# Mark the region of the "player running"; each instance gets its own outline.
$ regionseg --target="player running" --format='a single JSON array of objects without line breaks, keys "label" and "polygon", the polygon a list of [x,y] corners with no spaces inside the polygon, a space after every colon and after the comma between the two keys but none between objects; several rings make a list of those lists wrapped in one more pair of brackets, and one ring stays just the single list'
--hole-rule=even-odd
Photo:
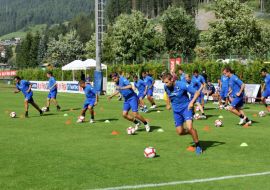
[{"label": "player running", "polygon": [[18,76],[15,76],[14,79],[16,83],[16,88],[18,89],[13,92],[15,93],[19,93],[21,91],[23,93],[25,98],[24,102],[25,112],[25,117],[29,117],[28,112],[29,108],[29,104],[31,104],[35,109],[39,111],[40,115],[44,114],[43,113],[41,109],[39,107],[34,101],[33,97],[33,93],[31,89],[32,85],[29,81],[23,80]]},{"label": "player running", "polygon": [[[94,88],[93,88],[91,84],[86,82],[82,80],[79,83],[80,87],[83,88],[86,98],[84,103],[83,108],[81,112],[81,116],[85,117],[85,114],[88,109],[91,115],[89,123],[94,123],[94,108],[98,103],[98,94]],[[81,120],[79,118],[77,122],[81,122]]]},{"label": "player running", "polygon": [[148,76],[150,75],[146,73],[148,72],[142,72],[142,76],[144,81],[146,84],[145,96],[146,95],[147,95],[147,99],[148,99],[152,106],[149,108],[153,109],[157,107],[155,102],[153,98],[153,92],[155,80],[150,76]]},{"label": "player running", "polygon": [[138,91],[139,104],[141,111],[146,112],[148,111],[143,99],[144,99],[145,95],[144,93],[146,88],[146,85],[144,81],[140,79],[139,79],[137,75],[135,75],[133,76],[134,84],[135,87]]},{"label": "player running", "polygon": [[231,68],[227,67],[223,70],[223,74],[227,77],[229,77],[229,94],[232,99],[231,106],[230,104],[229,111],[236,115],[240,117],[240,120],[239,125],[242,125],[246,123],[247,125],[251,125],[252,123],[245,114],[242,108],[244,104],[244,93],[245,85],[236,75],[232,74],[232,72]]},{"label": "player running", "polygon": [[261,71],[261,75],[264,77],[264,81],[265,83],[262,88],[263,94],[262,92],[262,97],[261,99],[264,104],[265,104],[266,108],[268,111],[269,113],[270,111],[270,106],[269,102],[267,105],[266,100],[269,96],[270,98],[270,75],[264,67]]},{"label": "player running", "polygon": [[[125,100],[124,101],[122,116],[127,120],[128,120],[134,123],[135,125],[135,130],[138,130],[140,124],[141,124],[142,121],[144,125],[147,132],[150,132],[150,127],[148,123],[145,119],[145,118],[141,116],[138,112],[138,97],[134,91],[133,92],[132,86],[129,81],[125,77],[117,75],[119,74],[117,73],[112,73],[111,76],[116,85],[116,92],[109,96],[108,99],[109,100],[113,97],[119,93],[121,93]],[[129,115],[129,111],[131,108],[133,116],[133,117]]]},{"label": "player running", "polygon": [[[199,108],[202,114],[200,117],[203,119],[206,119],[206,116],[204,112],[204,95],[202,91],[206,86],[205,80],[203,76],[199,74],[198,70],[194,70],[193,75],[191,79],[191,83],[193,87],[196,91],[200,91],[200,96],[198,98],[196,102],[197,106],[199,106]],[[188,82],[187,80],[188,76],[186,79],[187,83]]]},{"label": "player running", "polygon": [[221,88],[220,93],[220,103],[219,101],[220,106],[224,106],[226,108],[228,106],[229,98],[228,100],[229,84],[229,77],[228,77],[223,74],[222,74],[219,84],[220,90]]},{"label": "player running", "polygon": [[[168,110],[173,109],[175,125],[177,134],[179,135],[183,135],[190,134],[192,137],[196,147],[196,154],[200,154],[202,153],[202,149],[199,142],[197,131],[193,127],[192,121],[193,117],[193,113],[192,111],[194,103],[199,96],[200,95],[200,91],[196,91],[192,86],[182,81],[174,81],[171,74],[166,74],[168,75],[164,76],[165,90],[169,98],[167,99],[166,103],[166,107]],[[194,94],[194,96],[192,100],[189,99],[188,93],[193,94]],[[184,123],[186,123],[187,129],[184,128]]]},{"label": "player running", "polygon": [[46,110],[48,113],[51,101],[53,102],[59,112],[61,108],[58,104],[56,99],[57,93],[57,84],[55,78],[53,76],[52,72],[50,71],[47,72],[47,76],[49,79],[48,86],[50,91],[48,95],[47,100]]}]

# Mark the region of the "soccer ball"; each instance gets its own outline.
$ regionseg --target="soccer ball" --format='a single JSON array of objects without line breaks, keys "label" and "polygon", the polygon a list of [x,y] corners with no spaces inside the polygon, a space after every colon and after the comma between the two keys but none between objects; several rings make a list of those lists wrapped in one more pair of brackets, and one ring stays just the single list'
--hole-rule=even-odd
[{"label": "soccer ball", "polygon": [[77,123],[81,123],[84,122],[85,118],[84,116],[79,116],[77,122]]},{"label": "soccer ball", "polygon": [[220,110],[224,109],[224,105],[219,105],[219,109],[222,109]]},{"label": "soccer ball", "polygon": [[133,135],[135,132],[135,128],[131,127],[128,127],[127,130],[127,134],[129,135]]},{"label": "soccer ball", "polygon": [[47,110],[47,107],[42,107],[41,111],[42,110],[44,112],[48,111]]},{"label": "soccer ball", "polygon": [[222,124],[223,124],[221,120],[216,120],[215,122],[215,126],[218,127],[222,126]]},{"label": "soccer ball", "polygon": [[15,112],[11,112],[10,115],[11,118],[15,118],[16,117],[16,113]]},{"label": "soccer ball", "polygon": [[263,111],[260,111],[259,114],[260,117],[263,117],[267,114]]},{"label": "soccer ball", "polygon": [[200,110],[199,106],[196,106],[195,110],[198,112]]},{"label": "soccer ball", "polygon": [[152,147],[148,147],[146,148],[145,148],[144,152],[144,156],[147,158],[154,158],[156,155],[156,150]]},{"label": "soccer ball", "polygon": [[200,120],[200,115],[201,114],[197,113],[194,115],[194,119],[198,120],[199,118]]}]

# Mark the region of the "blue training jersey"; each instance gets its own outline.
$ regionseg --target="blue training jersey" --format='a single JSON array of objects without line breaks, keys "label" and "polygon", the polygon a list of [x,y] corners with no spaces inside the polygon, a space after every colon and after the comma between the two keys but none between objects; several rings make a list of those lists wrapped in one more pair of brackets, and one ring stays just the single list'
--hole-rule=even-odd
[{"label": "blue training jersey", "polygon": [[270,92],[270,74],[267,74],[264,80],[265,84],[265,90]]},{"label": "blue training jersey", "polygon": [[192,84],[193,84],[193,88],[197,90],[199,90],[201,86],[201,85],[205,83],[205,80],[203,76],[201,75],[196,76],[198,77],[193,76],[191,80]]},{"label": "blue training jersey", "polygon": [[146,86],[145,82],[143,80],[139,79],[138,81],[134,82],[135,87],[137,88],[139,93],[144,93]]},{"label": "blue training jersey", "polygon": [[180,81],[186,82],[185,75],[185,73],[182,73],[179,78],[179,82]]},{"label": "blue training jersey", "polygon": [[228,77],[224,75],[221,76],[221,81],[222,85],[221,88],[224,89],[228,89],[229,87],[229,77]]},{"label": "blue training jersey", "polygon": [[[57,89],[57,85],[54,84],[57,84],[56,83],[56,81],[54,77],[50,77],[49,80],[49,85],[48,83],[50,91],[58,90]],[[54,85],[56,86],[53,87],[52,89],[50,88]]]},{"label": "blue training jersey", "polygon": [[30,82],[25,80],[22,80],[18,83],[20,84],[16,84],[16,88],[21,91],[24,95],[25,96],[26,96],[32,93],[31,89],[30,92],[27,92],[27,90],[28,90],[31,83]]},{"label": "blue training jersey", "polygon": [[[236,94],[240,91],[241,87],[241,86],[243,83],[237,76],[233,74],[230,78],[229,81],[229,86],[232,91],[231,96],[233,97],[237,97]],[[244,95],[244,92],[242,92],[240,96],[240,97]]]},{"label": "blue training jersey", "polygon": [[[125,99],[127,99],[133,96],[134,95],[136,95],[134,91],[132,91],[134,90],[130,88],[128,89],[123,89],[119,90],[119,91]],[[119,80],[119,84],[115,84],[118,85],[120,87],[124,87],[130,85],[130,84],[129,80],[122,76],[120,76]]]},{"label": "blue training jersey", "polygon": [[176,81],[174,86],[173,86],[170,88],[165,85],[164,87],[167,94],[171,102],[172,108],[174,112],[179,112],[187,108],[190,102],[190,100],[188,94],[188,93],[193,94],[195,94],[196,91],[190,84],[179,81]]},{"label": "blue training jersey", "polygon": [[96,97],[96,91],[91,84],[86,84],[85,88],[83,89],[86,97],[88,99],[95,99]]},{"label": "blue training jersey", "polygon": [[[147,85],[149,89],[150,87],[153,83],[154,79],[151,77],[147,75],[144,79],[144,81],[146,85],[146,87]],[[152,86],[152,88],[153,88],[153,87]]]}]

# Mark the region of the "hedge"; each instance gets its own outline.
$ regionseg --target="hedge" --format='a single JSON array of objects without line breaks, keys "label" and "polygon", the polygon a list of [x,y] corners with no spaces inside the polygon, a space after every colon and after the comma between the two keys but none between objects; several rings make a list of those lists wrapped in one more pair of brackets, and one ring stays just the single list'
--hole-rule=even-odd
[{"label": "hedge", "polygon": [[[220,77],[222,69],[226,66],[230,66],[241,79],[246,83],[254,83],[261,84],[262,80],[260,73],[261,68],[267,68],[270,72],[270,65],[259,61],[255,61],[246,65],[241,64],[236,62],[228,64],[219,63],[211,61],[202,61],[198,60],[191,64],[182,64],[181,67],[187,73],[192,74],[193,70],[198,69],[200,73],[205,69],[209,79],[213,82],[217,82]],[[165,64],[149,63],[144,64],[139,64],[129,65],[117,64],[108,66],[108,75],[112,72],[120,72],[137,74],[141,74],[142,71],[148,71],[152,74],[154,78],[158,78],[159,74],[163,72],[161,71],[167,70],[168,66]],[[19,70],[18,75],[25,79],[30,80],[39,80],[41,81],[48,80],[46,76],[46,71],[39,69],[26,69],[24,70]],[[60,68],[56,68],[52,70],[56,80],[62,80],[62,72]],[[64,71],[64,80],[72,80],[72,71]],[[75,71],[75,77],[78,81],[80,78],[80,71]],[[94,69],[86,72],[89,73],[91,77],[93,77]],[[180,68],[178,67],[175,69],[177,70]]]}]

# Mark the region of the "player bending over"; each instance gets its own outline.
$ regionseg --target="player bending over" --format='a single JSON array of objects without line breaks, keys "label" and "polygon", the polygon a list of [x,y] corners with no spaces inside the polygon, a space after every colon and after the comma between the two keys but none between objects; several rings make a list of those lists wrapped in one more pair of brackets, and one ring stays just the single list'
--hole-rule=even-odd
[{"label": "player bending over", "polygon": [[31,89],[32,85],[29,81],[23,80],[18,76],[15,76],[14,79],[16,83],[16,87],[17,89],[13,92],[15,93],[19,93],[21,91],[23,93],[25,98],[24,102],[25,112],[25,117],[28,117],[29,104],[31,104],[35,109],[39,111],[40,115],[44,114],[43,113],[41,109],[39,107],[34,101],[33,97],[33,93]]},{"label": "player bending over", "polygon": [[267,104],[266,100],[269,96],[270,98],[270,75],[264,67],[261,71],[261,75],[264,77],[264,81],[265,83],[262,88],[263,94],[262,92],[262,97],[261,99],[262,101],[265,105],[269,113],[270,111],[270,105],[269,103]]},{"label": "player bending over", "polygon": [[[91,117],[89,123],[94,123],[94,106],[96,106],[98,102],[98,95],[96,91],[92,86],[90,83],[86,83],[85,81],[81,80],[79,83],[80,87],[83,88],[85,95],[86,98],[84,103],[83,108],[81,112],[81,116],[85,117],[85,114],[87,110],[89,110]],[[77,122],[81,122],[80,118]]]},{"label": "player bending over", "polygon": [[239,125],[242,125],[246,123],[246,124],[251,125],[252,123],[245,114],[242,108],[244,104],[244,93],[245,85],[236,75],[232,74],[232,71],[230,67],[226,67],[223,71],[223,74],[228,77],[229,77],[229,94],[231,98],[231,104],[229,108],[229,111],[241,118],[240,119]]},{"label": "player bending over", "polygon": [[[196,130],[193,127],[192,118],[193,120],[193,111],[192,111],[194,103],[199,96],[200,95],[200,91],[196,91],[190,84],[185,83],[181,81],[174,81],[171,74],[167,74],[164,78],[165,87],[164,87],[168,97],[166,104],[166,109],[170,110],[172,106],[173,111],[175,124],[177,134],[180,135],[184,135],[189,134],[191,135],[196,147],[196,154],[200,154],[202,153],[202,149],[199,143],[198,135]],[[188,93],[193,94],[194,94],[194,96],[192,100],[189,99]],[[187,129],[184,128],[184,123],[186,123]]]},{"label": "player bending over", "polygon": [[56,107],[59,112],[61,108],[58,104],[56,99],[57,93],[57,84],[55,78],[53,76],[51,71],[49,71],[47,72],[47,76],[49,79],[48,83],[49,91],[50,91],[47,98],[47,104],[46,109],[47,107],[46,111],[49,111],[50,103],[52,101]]},{"label": "player bending over", "polygon": [[[132,86],[129,81],[125,77],[117,75],[119,74],[117,73],[112,73],[111,76],[116,85],[116,92],[109,96],[108,99],[109,100],[113,97],[119,93],[123,96],[125,100],[124,101],[122,116],[127,120],[128,120],[134,123],[135,125],[135,130],[138,130],[139,125],[140,125],[142,121],[144,125],[147,132],[150,132],[150,127],[148,123],[145,119],[145,118],[141,116],[138,112],[138,97],[134,91],[133,92]],[[131,108],[133,116],[133,117],[129,115],[129,111]]]}]

